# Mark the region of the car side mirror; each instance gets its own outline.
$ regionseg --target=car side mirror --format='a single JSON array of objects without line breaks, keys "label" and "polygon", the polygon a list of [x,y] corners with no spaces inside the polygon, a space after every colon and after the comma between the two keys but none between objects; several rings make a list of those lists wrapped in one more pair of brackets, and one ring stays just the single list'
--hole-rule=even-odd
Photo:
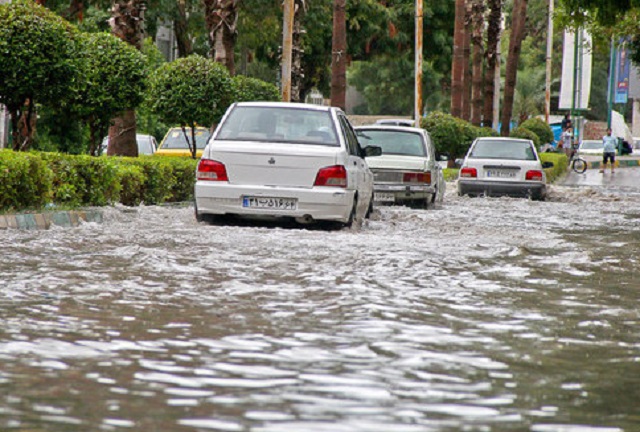
[{"label": "car side mirror", "polygon": [[382,148],[379,146],[367,146],[363,149],[364,157],[382,156]]},{"label": "car side mirror", "polygon": [[545,169],[552,168],[554,167],[554,163],[549,161],[546,161],[542,163],[542,168]]}]

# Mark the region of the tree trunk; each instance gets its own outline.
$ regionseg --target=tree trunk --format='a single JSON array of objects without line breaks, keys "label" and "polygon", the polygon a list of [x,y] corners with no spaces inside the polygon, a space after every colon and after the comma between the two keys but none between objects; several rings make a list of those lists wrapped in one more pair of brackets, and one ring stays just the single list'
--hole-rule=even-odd
[{"label": "tree trunk", "polygon": [[238,12],[240,0],[204,0],[205,14],[210,46],[210,57],[216,61],[225,65],[231,75],[235,75],[235,61],[234,56],[237,28]]},{"label": "tree trunk", "polygon": [[463,91],[464,81],[463,54],[463,50],[465,34],[464,20],[465,8],[465,0],[455,0],[455,17],[454,28],[452,68],[451,89],[451,114],[458,118],[462,117]]},{"label": "tree trunk", "polygon": [[487,34],[487,45],[485,55],[486,61],[486,65],[484,89],[484,103],[483,126],[488,127],[492,127],[493,123],[493,105],[495,89],[494,81],[495,83],[496,66],[498,59],[498,44],[500,39],[502,12],[502,0],[488,0],[488,5],[490,10],[488,19]]},{"label": "tree trunk", "polygon": [[473,0],[472,9],[472,36],[473,56],[472,79],[472,91],[471,121],[475,126],[480,126],[482,119],[483,97],[483,44],[484,14],[485,8],[483,0]]},{"label": "tree trunk", "polygon": [[512,16],[511,34],[505,74],[505,80],[504,97],[501,118],[501,136],[508,136],[510,132],[510,128],[517,75],[517,70],[521,48],[521,44],[524,36],[527,5],[527,0],[514,0],[514,4]]},{"label": "tree trunk", "polygon": [[306,12],[306,4],[305,0],[295,0],[294,5],[295,10],[294,15],[294,20],[292,40],[293,47],[292,48],[291,86],[291,94],[290,96],[291,102],[302,102],[301,98],[304,79],[304,72],[302,66],[302,56],[304,52],[302,48],[302,34],[304,33],[301,22]]},{"label": "tree trunk", "polygon": [[471,34],[472,0],[465,0],[465,16],[464,20],[465,28],[465,33],[463,49],[463,88],[462,111],[462,119],[469,121],[471,116],[471,79],[470,54]]},{"label": "tree trunk", "polygon": [[186,0],[179,0],[177,3],[177,12],[174,21],[174,33],[176,38],[176,42],[178,54],[179,59],[180,58],[186,57],[193,53],[193,46],[188,31],[187,17],[186,4]]},{"label": "tree trunk", "polygon": [[346,0],[334,0],[333,19],[332,52],[332,68],[331,91],[331,105],[346,110],[346,70],[347,52],[346,29]]},{"label": "tree trunk", "polygon": [[[142,48],[144,37],[144,13],[146,9],[146,2],[142,0],[115,0],[111,10],[112,16],[109,22],[113,34],[128,43],[140,50]],[[134,110],[127,110],[119,117],[112,119],[112,125],[109,129],[109,144],[107,155],[130,156],[138,156],[138,149],[136,139],[136,119]]]},{"label": "tree trunk", "polygon": [[138,156],[138,150],[136,136],[136,122],[135,111],[131,110],[127,110],[120,116],[112,119],[112,124],[109,129],[109,145],[107,151],[107,155],[112,155],[136,157]]}]

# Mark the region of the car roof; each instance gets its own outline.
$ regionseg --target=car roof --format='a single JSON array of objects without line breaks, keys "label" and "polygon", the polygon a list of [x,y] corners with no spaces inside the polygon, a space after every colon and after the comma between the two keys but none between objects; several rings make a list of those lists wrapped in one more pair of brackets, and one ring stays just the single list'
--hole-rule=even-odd
[{"label": "car roof", "polygon": [[383,130],[394,131],[415,132],[425,132],[425,129],[416,127],[404,126],[389,125],[379,124],[370,125],[358,126],[354,127],[355,130]]},{"label": "car roof", "polygon": [[269,102],[256,101],[252,102],[237,102],[233,105],[241,107],[245,106],[248,107],[263,107],[286,108],[305,109],[309,109],[321,111],[327,111],[339,109],[334,107],[328,106],[311,104],[288,102]]},{"label": "car roof", "polygon": [[528,139],[521,138],[507,137],[479,137],[475,139],[477,140],[476,141],[486,140],[499,141],[508,141],[512,142],[514,141],[521,142],[525,142],[532,143],[532,141]]}]

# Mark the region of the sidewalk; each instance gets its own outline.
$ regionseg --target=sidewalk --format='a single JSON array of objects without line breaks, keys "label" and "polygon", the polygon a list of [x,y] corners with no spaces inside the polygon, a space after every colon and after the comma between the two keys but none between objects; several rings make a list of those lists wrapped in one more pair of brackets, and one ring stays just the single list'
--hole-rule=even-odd
[{"label": "sidewalk", "polygon": [[28,230],[43,229],[48,229],[53,225],[64,227],[74,227],[79,225],[83,222],[91,222],[102,223],[103,219],[102,211],[97,210],[72,210],[68,211],[57,211],[38,213],[32,213],[10,214],[0,215],[0,230],[13,229],[24,229]]},{"label": "sidewalk", "polygon": [[[616,168],[635,167],[640,167],[640,150],[638,153],[634,153],[630,155],[620,156],[616,156]],[[599,169],[602,164],[602,156],[582,156],[582,158],[586,160],[588,165],[588,169]]]}]

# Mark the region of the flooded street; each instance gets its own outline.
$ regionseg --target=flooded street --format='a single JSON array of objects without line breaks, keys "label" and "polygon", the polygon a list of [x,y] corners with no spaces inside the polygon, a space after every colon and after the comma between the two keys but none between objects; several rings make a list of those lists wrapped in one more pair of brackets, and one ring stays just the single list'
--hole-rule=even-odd
[{"label": "flooded street", "polygon": [[443,205],[433,210],[383,207],[359,232],[196,224],[192,208],[145,207],[104,209],[104,223],[39,231],[0,230],[0,431],[109,431],[394,432],[471,431],[599,432],[640,431],[640,194],[588,188],[552,187],[546,203],[506,198],[459,198],[452,183]]}]

